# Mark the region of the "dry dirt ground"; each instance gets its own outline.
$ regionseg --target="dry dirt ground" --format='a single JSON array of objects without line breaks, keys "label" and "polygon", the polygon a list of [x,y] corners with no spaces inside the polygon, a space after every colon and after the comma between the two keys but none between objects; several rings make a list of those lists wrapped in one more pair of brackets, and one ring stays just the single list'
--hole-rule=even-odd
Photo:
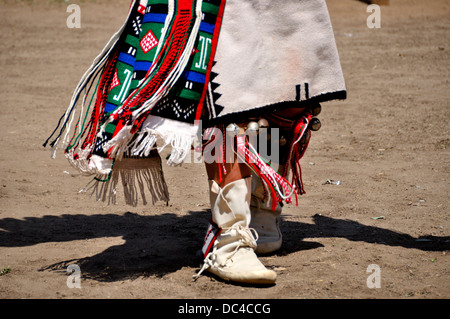
[{"label": "dry dirt ground", "polygon": [[[77,192],[91,179],[77,175],[60,152],[54,161],[42,145],[68,104],[73,90],[82,74],[126,16],[129,1],[73,1],[81,7],[81,28],[67,28],[67,1],[6,1],[0,1],[0,104],[0,269],[0,297],[5,298],[276,298],[294,299],[305,298],[446,299],[450,297],[449,153],[450,147],[449,120],[450,1],[446,0],[391,0],[390,6],[381,6],[381,28],[370,29],[367,25],[367,4],[353,0],[327,0],[348,89],[348,100],[323,103],[322,129],[315,133],[302,163],[307,194],[301,197],[299,206],[289,206],[284,209],[282,227],[284,242],[280,251],[273,255],[261,257],[262,262],[279,273],[276,285],[262,288],[229,284],[205,274],[194,283],[191,278],[199,270],[200,260],[198,255],[209,216],[207,181],[203,164],[190,164],[174,168],[164,166],[171,196],[171,202],[135,208],[120,204],[109,207]],[[66,268],[71,264],[78,264],[81,272],[81,288],[68,288]],[[380,289],[367,286],[368,266],[373,264],[380,270]],[[340,185],[328,184],[327,180],[341,181]]]}]

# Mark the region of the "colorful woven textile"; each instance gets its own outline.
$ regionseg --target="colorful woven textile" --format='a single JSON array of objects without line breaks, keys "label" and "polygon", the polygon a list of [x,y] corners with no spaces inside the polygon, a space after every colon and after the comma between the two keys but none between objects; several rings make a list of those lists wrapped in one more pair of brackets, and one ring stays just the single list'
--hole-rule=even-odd
[{"label": "colorful woven textile", "polygon": [[[125,154],[146,157],[155,146],[158,138],[162,139],[164,145],[170,144],[174,149],[169,163],[179,164],[189,152],[193,134],[197,133],[195,121],[200,118],[209,81],[209,77],[219,33],[225,1],[217,0],[136,0],[132,3],[127,21],[122,28],[111,40],[86,74],[76,89],[71,104],[61,120],[61,131],[50,146],[56,147],[65,130],[64,144],[66,155],[72,164],[87,174],[99,174],[104,175],[110,173],[114,159],[120,159]],[[71,137],[69,136],[70,126],[79,105],[79,116]]]}]

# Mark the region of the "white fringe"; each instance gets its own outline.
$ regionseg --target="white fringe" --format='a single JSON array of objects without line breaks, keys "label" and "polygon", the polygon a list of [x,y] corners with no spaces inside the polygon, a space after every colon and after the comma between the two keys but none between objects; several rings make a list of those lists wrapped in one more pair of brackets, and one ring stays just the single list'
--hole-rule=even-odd
[{"label": "white fringe", "polygon": [[[171,146],[171,152],[166,164],[173,166],[181,165],[190,154],[192,145],[196,139],[200,124],[196,122],[195,124],[185,123],[156,116],[149,116],[144,122],[141,129],[141,134],[146,135],[132,144],[130,150],[133,155],[143,155],[138,152],[142,150],[146,152],[155,147],[160,152],[167,146]],[[156,142],[160,141],[161,146],[156,146]]]},{"label": "white fringe", "polygon": [[107,202],[108,205],[117,204],[117,199],[119,180],[120,178],[123,189],[124,198],[126,205],[137,206],[141,199],[143,205],[148,205],[148,192],[153,205],[158,201],[169,201],[169,192],[164,177],[161,165],[161,160],[159,156],[149,158],[124,158],[120,161],[116,161],[108,180],[108,175],[99,175],[84,187],[80,192],[90,193],[90,197],[95,195],[97,201]]}]

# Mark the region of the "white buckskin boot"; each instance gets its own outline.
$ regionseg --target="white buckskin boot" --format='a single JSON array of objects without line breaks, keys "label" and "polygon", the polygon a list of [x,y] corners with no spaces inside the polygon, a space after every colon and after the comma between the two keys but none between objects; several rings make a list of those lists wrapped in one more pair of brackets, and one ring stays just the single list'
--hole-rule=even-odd
[{"label": "white buckskin boot", "polygon": [[208,230],[203,248],[204,257],[205,257],[203,266],[199,272],[194,278],[198,278],[203,271],[207,270],[212,273],[225,280],[244,283],[257,284],[273,284],[276,280],[276,273],[272,270],[268,270],[260,261],[255,253],[256,243],[258,236],[256,232],[249,227],[251,217],[249,205],[251,192],[251,177],[247,177],[230,183],[222,188],[215,182],[210,179],[210,193],[212,216],[212,222]]},{"label": "white buckskin boot", "polygon": [[250,207],[251,213],[251,220],[250,227],[254,229],[258,234],[257,248],[255,252],[258,254],[269,254],[279,249],[282,244],[282,234],[279,225],[280,224],[282,207],[279,203],[275,211],[274,211],[263,202],[264,194],[264,188],[260,180],[256,175],[252,174],[252,190]]}]

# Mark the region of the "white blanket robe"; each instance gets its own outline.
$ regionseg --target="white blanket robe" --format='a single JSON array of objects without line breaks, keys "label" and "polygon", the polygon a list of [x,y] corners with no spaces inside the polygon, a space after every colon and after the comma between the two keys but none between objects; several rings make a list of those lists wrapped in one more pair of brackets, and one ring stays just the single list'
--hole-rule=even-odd
[{"label": "white blanket robe", "polygon": [[213,80],[221,85],[214,91],[222,95],[215,103],[226,108],[220,113],[220,117],[285,101],[316,99],[320,102],[332,99],[345,97],[345,85],[328,11],[325,0],[228,0],[225,7],[224,16],[217,51],[215,57],[216,63],[212,70],[219,75]]}]

